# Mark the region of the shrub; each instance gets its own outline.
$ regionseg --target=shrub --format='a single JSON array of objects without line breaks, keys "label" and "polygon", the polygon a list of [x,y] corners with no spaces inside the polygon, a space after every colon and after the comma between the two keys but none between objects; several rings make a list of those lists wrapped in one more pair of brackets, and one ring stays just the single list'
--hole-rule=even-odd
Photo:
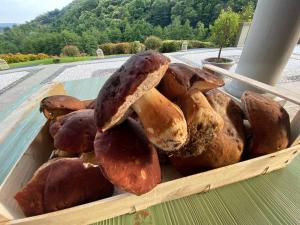
[{"label": "shrub", "polygon": [[144,43],[147,49],[158,50],[162,45],[163,44],[162,40],[158,37],[152,35],[152,36],[147,37]]},{"label": "shrub", "polygon": [[135,42],[131,42],[130,45],[130,52],[131,54],[135,54],[140,52],[144,50],[145,46],[138,41],[133,41]]},{"label": "shrub", "polygon": [[64,56],[75,57],[80,55],[80,52],[77,46],[73,45],[67,45],[63,47],[62,52],[62,53]]},{"label": "shrub", "polygon": [[189,40],[188,43],[188,47],[189,49],[198,48],[205,48],[214,47],[213,43],[209,42],[205,42],[197,40]]},{"label": "shrub", "polygon": [[37,54],[39,55],[31,54],[24,54],[18,53],[14,54],[8,53],[10,54],[4,54],[0,55],[0,58],[2,58],[8,63],[15,63],[22,62],[31,61],[39,59],[49,58],[49,56],[45,54]]},{"label": "shrub", "polygon": [[99,48],[103,51],[105,55],[120,54],[126,54],[137,53],[145,50],[145,46],[138,41],[134,41],[136,42],[130,42],[112,43],[108,43],[99,45]]},{"label": "shrub", "polygon": [[160,52],[166,53],[169,52],[175,52],[180,50],[181,48],[182,41],[174,40],[166,40],[165,42],[164,40],[160,49]]},{"label": "shrub", "polygon": [[29,61],[32,61],[37,59],[37,55],[31,54],[26,55],[28,56]]},{"label": "shrub", "polygon": [[106,44],[102,44],[98,47],[101,48],[103,50],[104,54],[105,55],[109,55],[113,54],[113,52],[114,44],[112,43],[104,43]]},{"label": "shrub", "polygon": [[146,50],[146,46],[142,43],[140,44],[141,48],[141,52],[145,51]]},{"label": "shrub", "polygon": [[37,59],[44,59],[49,58],[49,55],[43,53],[39,53],[38,55],[37,53]]},{"label": "shrub", "polygon": [[123,43],[118,43],[114,44],[113,50],[113,54],[130,54],[131,52],[131,48],[130,43],[126,42],[121,42]]},{"label": "shrub", "polygon": [[217,47],[213,42],[205,41],[207,42],[203,42],[204,49],[205,48],[213,48]]}]

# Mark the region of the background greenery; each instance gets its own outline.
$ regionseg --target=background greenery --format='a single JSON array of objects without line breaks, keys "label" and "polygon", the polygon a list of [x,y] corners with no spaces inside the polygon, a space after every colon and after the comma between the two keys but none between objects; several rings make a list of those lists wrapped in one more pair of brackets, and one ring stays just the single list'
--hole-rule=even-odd
[{"label": "background greenery", "polygon": [[247,9],[249,12],[249,3],[252,8],[256,6],[256,0],[146,0],[76,0],[61,10],[55,10],[40,16],[34,20],[25,24],[10,29],[6,29],[0,36],[0,53],[45,53],[51,55],[60,55],[62,48],[66,45],[73,45],[78,46],[79,50],[89,55],[94,55],[98,45],[106,43],[127,42],[139,41],[142,42],[150,35],[154,35],[164,40],[181,40],[185,39],[190,40],[205,40],[210,37],[209,27],[218,16],[222,9],[226,9],[229,7],[235,12],[240,13],[242,19],[247,21]]}]

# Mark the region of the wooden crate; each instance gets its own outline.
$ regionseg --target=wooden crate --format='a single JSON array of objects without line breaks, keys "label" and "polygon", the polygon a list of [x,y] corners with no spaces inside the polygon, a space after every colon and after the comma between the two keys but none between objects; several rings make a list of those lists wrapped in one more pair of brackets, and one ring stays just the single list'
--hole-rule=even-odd
[{"label": "wooden crate", "polygon": [[[70,224],[77,225],[87,224],[144,209],[153,205],[191,195],[197,193],[205,192],[229,184],[267,173],[287,166],[298,154],[300,150],[300,110],[292,121],[292,145],[288,148],[275,153],[240,162],[232,165],[185,177],[181,177],[175,170],[170,167],[163,167],[162,172],[163,182],[156,187],[151,191],[141,196],[136,196],[129,193],[122,193],[109,198],[55,212],[32,217],[25,218],[21,210],[14,199],[14,195],[25,185],[32,176],[35,170],[47,160],[53,148],[51,140],[48,133],[48,125],[46,124],[42,127],[39,133],[29,147],[15,165],[3,183],[0,188],[0,224],[29,224],[33,225],[46,224]],[[2,132],[0,135],[0,143],[9,136],[16,124],[20,123],[33,108],[38,107],[40,100],[46,96],[65,93],[63,85],[59,83],[53,83],[43,87],[40,91],[25,102],[4,121],[0,125]],[[300,96],[292,93],[287,90],[273,87],[210,65],[206,65],[205,68],[249,84],[257,88],[296,104],[300,106]]]}]

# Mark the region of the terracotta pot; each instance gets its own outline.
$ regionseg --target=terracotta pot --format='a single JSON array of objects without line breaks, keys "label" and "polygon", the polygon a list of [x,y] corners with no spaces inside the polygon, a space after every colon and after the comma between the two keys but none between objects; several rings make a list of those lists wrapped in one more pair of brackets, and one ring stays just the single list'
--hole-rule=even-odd
[{"label": "terracotta pot", "polygon": [[217,66],[224,69],[229,70],[234,64],[235,63],[233,59],[227,58],[220,57],[222,58],[219,58],[225,60],[228,62],[215,62],[217,61],[217,57],[210,57],[212,58],[207,58],[203,60],[202,61],[203,64],[210,64],[216,66]]}]

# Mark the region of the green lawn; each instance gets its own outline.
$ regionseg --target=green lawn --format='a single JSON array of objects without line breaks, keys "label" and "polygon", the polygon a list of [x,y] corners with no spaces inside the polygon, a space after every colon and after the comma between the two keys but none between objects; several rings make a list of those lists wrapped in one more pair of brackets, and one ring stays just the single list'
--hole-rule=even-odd
[{"label": "green lawn", "polygon": [[[39,65],[53,64],[53,58],[46,58],[48,59],[29,61],[25,62],[13,63],[9,64],[9,67],[12,68],[24,67],[28,66]],[[82,57],[59,57],[60,61],[60,63],[76,62],[81,61],[86,61],[98,58],[95,56],[84,56]],[[112,57],[117,55],[114,55],[107,55],[109,56],[105,56],[105,58],[109,58]],[[116,56],[126,56],[122,54],[123,55],[118,55]]]}]

